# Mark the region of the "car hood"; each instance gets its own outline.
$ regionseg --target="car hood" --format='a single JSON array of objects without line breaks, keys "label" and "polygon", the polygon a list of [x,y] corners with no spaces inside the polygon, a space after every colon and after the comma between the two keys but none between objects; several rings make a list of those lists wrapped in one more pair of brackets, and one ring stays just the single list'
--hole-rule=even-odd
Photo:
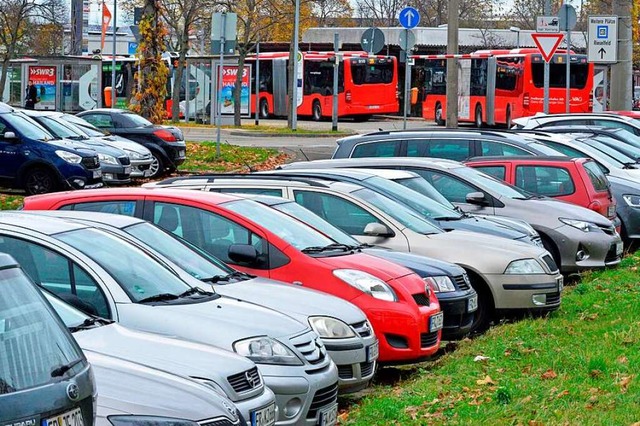
[{"label": "car hood", "polygon": [[121,157],[125,155],[125,153],[121,149],[115,148],[111,146],[104,143],[101,138],[89,138],[76,141],[80,144],[95,150],[95,151],[100,153],[105,154],[116,157]]},{"label": "car hood", "polygon": [[102,143],[121,150],[132,151],[138,154],[143,155],[150,155],[150,151],[142,145],[124,138],[118,136],[112,135],[101,138]]},{"label": "car hood", "polygon": [[80,151],[86,155],[91,155],[96,156],[96,151],[88,146],[79,142],[67,139],[54,139],[46,142],[47,144],[67,149]]},{"label": "car hood", "polygon": [[[223,296],[215,300],[198,303],[179,305],[148,305],[129,303],[118,305],[118,314],[123,325],[141,330],[168,335],[212,345],[224,349],[233,350],[233,343],[244,338],[266,335],[275,338],[289,337],[308,331],[309,327],[284,314],[250,303],[229,298]],[[288,341],[284,338],[283,343]]]},{"label": "car hood", "polygon": [[254,363],[247,359],[228,351],[201,344],[133,330],[115,324],[74,332],[73,336],[83,350],[140,364],[170,373],[188,377],[197,377],[209,379],[219,383],[224,383],[228,375],[244,372],[254,367]]},{"label": "car hood", "polygon": [[103,424],[109,424],[105,416],[120,414],[134,414],[172,417],[197,421],[220,416],[224,416],[234,420],[238,417],[230,412],[235,411],[232,403],[208,387],[193,380],[170,374],[136,363],[107,356],[91,351],[83,351],[91,364],[96,381],[98,393],[97,404],[97,420]]},{"label": "car hood", "polygon": [[526,237],[527,235],[513,228],[500,223],[494,222],[481,217],[465,217],[455,220],[438,220],[438,225],[447,231],[455,230],[459,230],[483,233],[516,240]]},{"label": "car hood", "polygon": [[354,269],[366,272],[381,279],[386,282],[408,275],[412,274],[412,271],[404,267],[390,261],[371,256],[365,253],[354,253],[340,256],[321,257],[315,258],[319,261],[329,265],[334,269]]},{"label": "car hood", "polygon": [[367,248],[362,250],[367,254],[388,260],[403,266],[413,271],[422,277],[440,276],[444,275],[451,276],[458,276],[463,274],[464,270],[455,264],[435,259],[430,257],[378,248]]},{"label": "car hood", "polygon": [[334,296],[307,288],[303,288],[273,280],[262,278],[255,278],[249,280],[238,282],[228,285],[214,285],[215,291],[222,295],[247,301],[284,313],[293,317],[304,324],[308,324],[308,317],[320,315],[335,317],[349,324],[358,323],[366,320],[366,316],[358,307],[347,301]]},{"label": "car hood", "polygon": [[565,225],[557,219],[562,218],[581,220],[590,222],[607,227],[611,227],[611,222],[606,218],[598,213],[586,208],[558,200],[552,199],[543,198],[539,199],[532,199],[522,200],[514,199],[504,200],[506,205],[504,209],[496,209],[502,214],[517,217],[525,220],[534,225],[538,225],[550,228],[556,228]]}]

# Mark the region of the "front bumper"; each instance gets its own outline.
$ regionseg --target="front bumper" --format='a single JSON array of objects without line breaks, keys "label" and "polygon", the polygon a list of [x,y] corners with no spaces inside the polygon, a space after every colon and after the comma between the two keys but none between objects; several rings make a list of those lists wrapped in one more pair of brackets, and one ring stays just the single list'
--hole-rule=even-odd
[{"label": "front bumper", "polygon": [[131,175],[131,166],[116,165],[101,163],[102,175],[102,179],[105,184],[115,185],[122,184],[127,184],[131,182],[130,173]]},{"label": "front bumper", "polygon": [[[564,225],[553,230],[545,231],[554,242],[558,248],[561,259],[561,263],[560,268],[563,273],[571,273],[586,269],[600,268],[617,265],[621,261],[622,251],[622,241],[618,233],[611,228],[605,231],[600,228],[589,232],[585,232],[568,225]],[[585,253],[586,257],[581,260],[577,258],[579,252]]]},{"label": "front bumper", "polygon": [[78,167],[80,173],[75,173],[71,176],[65,177],[65,182],[68,187],[72,189],[90,189],[99,188],[104,186],[102,178],[102,171],[100,168],[96,169],[87,169]]},{"label": "front bumper", "polygon": [[147,160],[131,160],[131,173],[130,178],[141,178],[145,177],[153,161],[151,157]]},{"label": "front bumper", "polygon": [[[274,403],[275,397],[273,391],[266,386],[265,385],[264,390],[260,395],[243,400],[233,401],[236,407],[246,421],[247,426],[251,426],[251,413],[268,406]],[[277,405],[276,410],[277,412]]]},{"label": "front bumper", "polygon": [[[436,293],[439,301],[441,310],[444,314],[444,319],[442,333],[442,340],[455,340],[460,339],[467,335],[471,329],[477,307],[477,294],[473,288],[466,290],[460,290],[453,292],[442,292]],[[475,297],[476,309],[470,303]]]},{"label": "front bumper", "polygon": [[326,349],[329,355],[336,365],[338,372],[340,393],[347,393],[356,392],[367,387],[375,372],[377,357],[376,352],[377,339],[371,329],[364,323],[352,324],[359,336],[349,339],[322,339]]},{"label": "front bumper", "polygon": [[494,298],[494,302],[496,310],[553,310],[559,308],[561,300],[561,294],[563,287],[563,276],[559,273],[544,274],[486,274],[484,278],[491,283],[491,287]]},{"label": "front bumper", "polygon": [[171,163],[176,167],[182,164],[186,159],[186,142],[175,142],[173,143],[166,143],[163,147]]}]

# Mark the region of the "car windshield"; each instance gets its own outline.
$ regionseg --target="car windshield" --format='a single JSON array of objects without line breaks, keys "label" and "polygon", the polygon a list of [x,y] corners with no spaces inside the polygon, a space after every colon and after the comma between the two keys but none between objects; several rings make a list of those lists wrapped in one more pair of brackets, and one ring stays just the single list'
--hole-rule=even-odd
[{"label": "car windshield", "polygon": [[545,155],[556,156],[563,155],[563,154],[556,150],[548,146],[543,144],[536,141],[537,142],[533,142],[529,143],[529,146],[534,148],[538,150],[543,154]]},{"label": "car windshield", "polygon": [[319,216],[297,203],[292,201],[289,201],[271,206],[271,208],[275,209],[303,222],[331,238],[333,240],[338,243],[353,246],[359,246],[361,243],[343,231],[324,220]]},{"label": "car windshield", "polygon": [[80,350],[51,308],[44,300],[40,292],[19,268],[7,268],[0,271],[0,395],[11,393],[57,381],[58,377],[52,377],[52,372],[63,366],[75,364],[83,359]]},{"label": "car windshield", "polygon": [[54,235],[55,237],[82,252],[104,268],[123,289],[134,302],[162,294],[169,294],[178,295],[192,288],[173,273],[137,247],[120,238],[101,230],[88,228],[84,228]]},{"label": "car windshield", "polygon": [[528,192],[507,184],[480,171],[470,167],[459,167],[455,169],[455,173],[459,176],[478,185],[485,187],[490,191],[512,199],[525,199],[529,198],[533,195]]},{"label": "car windshield", "polygon": [[636,135],[632,132],[626,129],[620,128],[616,129],[610,129],[610,131],[614,133],[618,137],[624,140],[624,142],[628,144],[637,148],[640,148],[640,137]]},{"label": "car windshield", "polygon": [[40,116],[35,119],[48,129],[52,133],[59,138],[68,138],[72,139],[77,138],[84,138],[84,135],[77,131],[72,129],[68,126],[61,123],[51,117],[44,116]]},{"label": "car windshield", "polygon": [[136,126],[145,127],[149,126],[153,126],[153,124],[145,118],[134,113],[124,113],[123,116],[132,121]]},{"label": "car windshield", "polygon": [[[435,189],[428,181],[421,177],[408,178],[394,179],[395,182],[427,197],[450,210],[454,210],[455,209],[454,205]],[[458,215],[457,217],[462,215]]]},{"label": "car windshield", "polygon": [[39,124],[31,118],[27,117],[20,113],[9,113],[2,116],[11,126],[23,136],[30,139],[34,139],[44,141],[55,139],[53,135],[46,130]]},{"label": "car windshield", "polygon": [[431,234],[444,232],[440,228],[424,219],[419,214],[405,206],[385,196],[367,188],[363,188],[352,192],[355,196],[370,203],[408,228],[420,234]]},{"label": "car windshield", "polygon": [[225,208],[237,213],[267,229],[293,246],[301,250],[310,247],[324,247],[333,244],[335,242],[309,226],[294,219],[285,214],[250,200],[239,200],[227,202],[222,204]]},{"label": "car windshield", "polygon": [[78,130],[83,132],[89,136],[94,137],[102,137],[106,134],[102,132],[97,128],[90,123],[83,119],[79,117],[69,114],[65,114],[60,117],[64,120],[76,126]]},{"label": "car windshield", "polygon": [[385,179],[380,177],[373,177],[365,180],[366,183],[370,184],[383,194],[390,194],[395,199],[419,213],[423,216],[432,219],[457,219],[463,216],[461,214],[438,203],[432,199],[422,194],[400,184],[392,180]]},{"label": "car windshield", "polygon": [[593,139],[603,144],[603,145],[613,149],[618,152],[620,152],[627,156],[634,158],[640,158],[640,149],[630,144],[622,143],[618,140],[606,135],[597,135]]},{"label": "car windshield", "polygon": [[133,236],[161,254],[186,271],[194,277],[201,280],[217,276],[226,276],[234,271],[219,260],[216,264],[200,253],[195,251],[184,242],[177,237],[149,223],[145,222],[126,227],[122,230]]},{"label": "car windshield", "polygon": [[584,139],[583,142],[590,147],[600,152],[613,159],[617,162],[623,165],[627,164],[636,163],[636,160],[623,153],[616,149],[611,147],[604,143],[598,140],[599,136],[595,138]]}]

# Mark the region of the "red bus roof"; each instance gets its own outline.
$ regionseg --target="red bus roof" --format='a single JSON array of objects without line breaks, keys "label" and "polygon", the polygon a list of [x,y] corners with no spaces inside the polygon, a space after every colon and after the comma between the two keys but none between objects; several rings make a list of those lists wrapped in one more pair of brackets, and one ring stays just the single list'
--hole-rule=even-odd
[{"label": "red bus roof", "polygon": [[[332,51],[309,51],[301,53],[305,59],[328,59],[336,56],[336,53]],[[364,51],[342,51],[338,52],[338,56],[347,57],[361,57],[384,58],[390,57],[385,55],[371,55]],[[289,52],[267,52],[265,53],[260,53],[259,57],[262,59],[289,58]],[[255,53],[249,56],[255,59]]]}]

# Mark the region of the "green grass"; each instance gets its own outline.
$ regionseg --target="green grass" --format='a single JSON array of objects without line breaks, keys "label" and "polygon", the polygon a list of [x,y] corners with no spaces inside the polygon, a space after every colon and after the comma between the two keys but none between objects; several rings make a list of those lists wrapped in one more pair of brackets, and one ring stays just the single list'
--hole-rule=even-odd
[{"label": "green grass", "polygon": [[[531,318],[494,327],[483,336],[460,342],[456,350],[444,355],[435,361],[399,368],[385,368],[379,371],[380,383],[361,401],[342,399],[341,404],[353,404],[340,416],[343,423],[351,425],[422,425],[445,424],[540,425],[630,425],[640,420],[640,319],[639,253],[626,258],[618,269],[586,274],[578,285],[567,288],[563,296],[561,309],[546,318]],[[490,358],[485,361],[473,361],[478,354]],[[398,375],[404,376],[401,382],[394,381]]]},{"label": "green grass", "polygon": [[18,208],[22,204],[24,196],[20,195],[16,195],[0,194],[0,210],[13,210]]},{"label": "green grass", "polygon": [[286,154],[279,153],[276,149],[272,149],[256,147],[242,147],[221,143],[220,148],[220,158],[216,157],[216,142],[203,142],[199,143],[187,142],[187,160],[179,167],[179,171],[188,172],[204,172],[249,171],[249,167],[260,169],[266,169],[273,168],[277,165],[283,163],[287,158]]}]

